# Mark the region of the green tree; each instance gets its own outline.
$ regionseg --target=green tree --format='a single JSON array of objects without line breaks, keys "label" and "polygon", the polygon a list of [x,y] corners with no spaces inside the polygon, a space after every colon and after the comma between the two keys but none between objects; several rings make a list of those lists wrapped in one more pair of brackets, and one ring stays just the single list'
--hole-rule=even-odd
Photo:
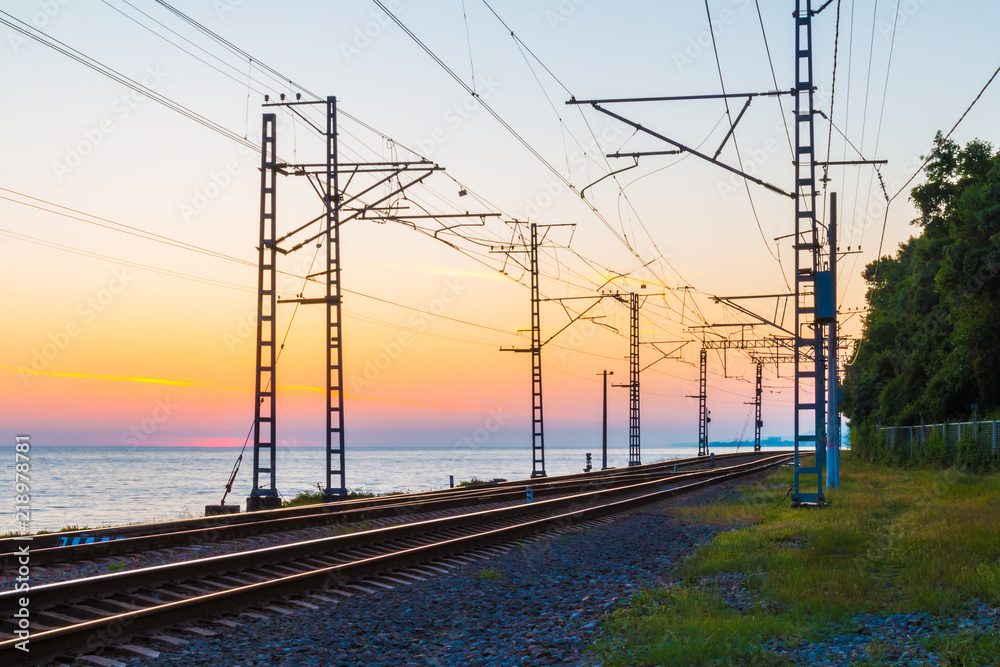
[{"label": "green tree", "polygon": [[870,425],[879,414],[885,424],[919,424],[921,412],[926,422],[969,417],[971,404],[978,403],[981,415],[1000,408],[1000,252],[1000,156],[988,142],[975,140],[962,147],[938,133],[926,170],[926,182],[912,189],[911,198],[921,215],[912,222],[920,232],[901,244],[897,253],[868,265],[864,271],[869,309],[856,360],[846,373],[844,411],[854,425]]}]

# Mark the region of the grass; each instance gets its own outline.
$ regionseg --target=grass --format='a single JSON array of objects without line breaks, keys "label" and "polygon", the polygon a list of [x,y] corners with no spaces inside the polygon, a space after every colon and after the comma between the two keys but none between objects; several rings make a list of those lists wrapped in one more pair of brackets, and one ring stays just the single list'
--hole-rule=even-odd
[{"label": "grass", "polygon": [[[317,484],[318,491],[304,491],[297,494],[292,498],[282,501],[282,507],[294,507],[318,504],[322,503],[324,494],[319,484]],[[400,495],[410,492],[408,491],[394,491],[382,493],[378,493],[358,487],[348,492],[346,499],[350,500],[370,498],[385,496]]]},{"label": "grass", "polygon": [[977,634],[966,631],[953,634],[944,634],[938,635],[926,642],[927,646],[936,652],[941,656],[943,664],[963,667],[967,665],[984,665],[995,664],[1000,652],[1000,638],[995,634],[989,635]]},{"label": "grass", "polygon": [[[677,572],[683,583],[670,588],[645,591],[634,597],[631,606],[608,617],[596,650],[606,664],[716,664],[780,665],[785,663],[759,647],[773,637],[792,645],[797,639],[817,640],[855,616],[867,612],[885,614],[914,611],[947,614],[959,613],[973,598],[1000,605],[1000,485],[1000,475],[979,476],[954,470],[902,470],[845,459],[842,464],[841,488],[827,492],[827,507],[792,509],[784,497],[792,481],[790,470],[782,470],[746,487],[742,493],[709,506],[678,507],[672,512],[681,519],[734,527],[700,548]],[[960,642],[954,636],[940,637],[942,652],[951,656],[946,665],[985,664],[976,658],[997,647],[998,636],[990,635]],[[701,584],[707,577],[741,572],[756,606],[743,611],[728,605],[712,587]]]},{"label": "grass", "polygon": [[472,578],[477,581],[496,581],[501,580],[505,577],[499,569],[483,568],[472,575]]},{"label": "grass", "polygon": [[73,524],[64,526],[57,531],[60,532],[73,532],[77,531],[86,530],[90,528],[89,526]]},{"label": "grass", "polygon": [[484,480],[474,476],[469,480],[460,481],[456,485],[456,487],[473,487],[487,485],[492,485],[494,484],[492,480]]}]

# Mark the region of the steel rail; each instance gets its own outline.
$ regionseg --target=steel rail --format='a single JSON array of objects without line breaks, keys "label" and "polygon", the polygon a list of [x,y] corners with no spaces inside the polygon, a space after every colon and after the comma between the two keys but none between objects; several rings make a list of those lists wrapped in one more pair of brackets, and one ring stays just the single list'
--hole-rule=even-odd
[{"label": "steel rail", "polygon": [[[568,527],[574,523],[630,510],[636,507],[729,480],[756,473],[787,461],[790,455],[782,454],[763,458],[756,462],[713,471],[714,476],[665,489],[651,489],[651,485],[662,485],[662,481],[646,482],[632,487],[641,493],[622,500],[613,500],[588,507],[569,506],[569,510],[471,534],[316,569],[123,613],[115,614],[33,634],[30,639],[31,657],[34,662],[53,660],[84,647],[94,649],[95,637],[113,636],[118,643],[132,636],[209,614],[225,612],[281,597],[325,590],[367,577],[434,560],[456,553],[484,547],[551,529]],[[13,664],[24,655],[15,648],[20,639],[16,638],[0,642],[0,664]],[[47,588],[79,586],[78,582],[66,582],[33,589],[30,594],[33,599]],[[565,498],[540,502],[566,505]],[[114,574],[90,579],[104,579],[106,584]],[[381,530],[412,527],[408,525]],[[3,598],[12,598],[8,592]]]},{"label": "steel rail", "polygon": [[[423,535],[431,531],[461,528],[492,520],[503,520],[604,498],[637,491],[677,480],[684,481],[713,477],[724,471],[733,471],[757,465],[757,461],[721,469],[685,473],[669,479],[656,479],[635,483],[624,487],[616,486],[510,507],[480,511],[369,530],[226,554],[95,576],[31,587],[32,604],[41,606],[79,600],[96,595],[110,587],[120,591],[163,584],[172,581],[220,572],[244,569],[270,563],[377,544],[389,540]],[[15,591],[0,592],[0,618],[7,618],[6,607],[10,604],[12,614],[17,596]],[[31,558],[33,565],[37,554],[33,552]]]},{"label": "steel rail", "polygon": [[[32,553],[39,556],[38,564],[84,560],[122,554],[137,549],[153,549],[190,544],[200,535],[212,541],[259,534],[277,530],[295,530],[328,523],[348,523],[361,517],[369,519],[418,513],[514,499],[529,485],[538,496],[552,495],[562,485],[577,480],[591,482],[612,478],[624,478],[663,469],[682,468],[708,463],[706,457],[692,457],[628,468],[621,468],[551,477],[540,483],[523,480],[517,480],[467,488],[458,488],[364,499],[215,517],[203,517],[167,522],[91,530],[70,531],[32,536]],[[0,540],[0,567],[8,568],[16,563],[17,549],[24,543],[7,538]],[[107,537],[114,541],[64,546],[59,546],[60,541],[85,537],[98,539]],[[718,454],[716,462],[748,457],[749,453]],[[305,517],[302,522],[276,520]],[[236,528],[257,523],[261,528]],[[138,537],[148,537],[148,540],[132,540]]]},{"label": "steel rail", "polygon": [[[139,553],[154,550],[215,543],[220,541],[327,526],[343,525],[366,520],[411,516],[421,513],[519,500],[526,496],[523,489],[506,489],[482,495],[470,495],[452,498],[443,498],[419,504],[405,503],[347,510],[334,513],[317,513],[300,516],[269,519],[247,523],[120,538],[107,541],[73,545],[32,548],[31,561],[35,567]],[[532,488],[534,497],[539,499],[551,496],[581,492],[596,486],[607,486],[613,482],[594,482]],[[662,472],[614,478],[614,483],[624,485],[652,475],[669,476],[683,474]],[[0,554],[4,568],[9,571],[18,568],[17,553]]]},{"label": "steel rail", "polygon": [[[377,543],[383,536],[419,534],[432,528],[461,526],[492,517],[505,517],[522,513],[541,510],[559,504],[569,504],[588,499],[598,499],[614,493],[626,493],[631,490],[668,481],[661,478],[650,479],[645,477],[645,482],[625,488],[610,485],[579,494],[558,498],[553,501],[540,501],[530,505],[524,504],[513,507],[482,511],[422,521],[355,533],[350,536],[335,536],[306,540],[296,543],[195,560],[178,562],[153,568],[132,570],[78,580],[82,582],[98,582],[110,578],[119,582],[119,588],[125,586],[132,576],[147,577],[149,572],[162,571],[171,568],[175,571],[185,571],[189,566],[199,567],[199,563],[237,563],[248,566],[258,564],[255,554],[266,554],[263,563],[274,559],[275,554],[285,553],[289,557],[299,556],[315,551],[329,550],[328,544],[336,544],[346,548],[364,544]],[[716,471],[698,471],[684,474],[679,479],[693,479],[715,475]],[[35,592],[59,588],[57,584],[33,587]],[[6,597],[13,598],[12,594],[0,594],[0,604]],[[192,570],[192,576],[205,573],[202,571]],[[33,565],[37,554],[32,552]],[[61,588],[62,594],[66,594],[66,588]],[[88,595],[95,590],[86,590]],[[149,578],[143,580],[149,584]]]}]

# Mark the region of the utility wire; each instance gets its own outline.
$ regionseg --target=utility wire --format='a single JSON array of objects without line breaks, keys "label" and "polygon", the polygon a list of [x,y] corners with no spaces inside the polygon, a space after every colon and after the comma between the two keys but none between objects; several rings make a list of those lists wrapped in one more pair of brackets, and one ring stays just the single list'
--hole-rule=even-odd
[{"label": "utility wire", "polygon": [[[874,41],[877,22],[878,0],[873,3],[872,25],[870,40],[862,120],[861,148],[864,149],[868,125],[868,111],[871,88],[872,70],[874,51]],[[865,202],[865,214],[862,222],[860,239],[857,244],[859,249],[863,247],[865,235],[868,226],[866,221],[868,217],[867,213],[870,200],[870,193],[872,181],[870,176],[868,193]],[[855,273],[857,262],[861,253],[854,255],[844,286],[845,293]],[[860,203],[860,169],[856,176],[854,199],[855,210]],[[850,240],[853,241],[857,220],[857,213],[852,218]]]},{"label": "utility wire", "polygon": [[1,14],[16,22],[0,18],[0,23],[33,40],[56,51],[125,86],[231,140],[259,152],[259,147],[238,134],[157,92],[65,44],[0,9]]},{"label": "utility wire", "polygon": [[373,0],[410,38],[467,92],[472,96],[477,98],[480,104],[516,139],[554,175],[569,188],[575,190],[573,184],[569,181],[521,135],[515,130],[453,70],[442,60],[393,13],[379,0]]},{"label": "utility wire", "polygon": [[[107,229],[158,242],[246,266],[256,267],[257,263],[153,233],[41,199],[5,188],[1,190],[82,215],[109,223],[105,225],[97,225]],[[257,290],[245,286],[167,269],[162,269],[145,264],[79,249],[11,231],[0,229],[0,234],[32,243],[118,264],[123,264],[139,269],[147,269],[154,272],[204,283],[253,293]],[[342,287],[344,292],[385,304],[412,311],[424,313],[422,309]],[[0,197],[1,199],[90,224],[97,224],[86,219],[6,197]],[[434,317],[503,334],[512,335],[509,331],[457,318],[433,314]],[[281,274],[314,282],[318,284],[319,280],[281,271],[277,272]]]},{"label": "utility wire", "polygon": [[[897,30],[901,0],[897,0],[897,3],[889,52],[881,105],[879,119],[877,127],[875,145],[872,154],[877,154],[880,141],[882,125],[884,118],[884,114],[888,93],[888,86],[895,40]],[[877,255],[875,275],[877,276],[886,225],[891,203],[888,194],[884,192],[886,200],[885,213],[879,247]],[[865,201],[870,201],[874,178],[870,176],[868,193]],[[876,171],[881,182],[881,175],[876,167]],[[864,232],[863,227],[862,238]]]},{"label": "utility wire", "polygon": [[[127,81],[131,81],[131,80],[112,69],[105,66],[97,61],[93,61],[93,59],[89,59],[91,62],[84,62],[88,60],[88,58],[83,54],[79,54],[79,56],[74,55],[72,48],[65,45],[66,49],[61,49],[55,46],[51,43],[44,42],[43,39],[31,34],[27,33],[16,26],[8,22],[4,21],[5,24],[25,34],[33,39],[49,46],[73,59],[83,63],[101,73],[106,75],[115,80],[128,85]],[[159,4],[163,5],[182,18],[207,34],[211,36],[229,49],[233,50],[243,57],[247,58],[247,61],[252,63],[255,59],[247,53],[239,49],[229,42],[223,39],[217,35],[213,32],[204,28],[204,27],[185,16],[181,13],[171,7],[166,3],[158,0]],[[247,146],[259,151],[259,148],[254,144],[246,139],[246,137],[240,137],[234,133],[226,129],[221,126],[213,125],[211,121],[202,117],[199,117],[195,119],[201,118],[203,119],[198,121],[207,126],[216,131],[219,132],[228,138],[234,139]],[[267,66],[259,61],[257,61],[260,69],[265,70],[273,75],[274,75],[275,79],[283,83],[287,81],[289,85],[293,85],[301,89],[305,92],[309,92],[303,88],[289,79],[284,78],[275,70]],[[169,103],[173,101],[171,101],[164,97],[162,101],[155,95],[149,95],[166,106],[175,110],[179,111],[185,115],[188,115],[188,117],[193,117],[182,110],[187,108],[173,102],[173,106]],[[352,120],[356,122],[363,127],[389,141],[391,141],[390,139],[370,126],[364,123],[363,122],[347,113],[344,113],[345,116]],[[591,207],[594,213],[605,222],[606,225],[610,227],[607,222],[594,207]],[[95,254],[90,254],[87,256],[96,256],[102,259],[106,259],[109,261],[116,261],[112,258],[108,258],[104,256],[100,256]],[[161,238],[157,242],[166,242],[169,246],[174,244]],[[205,251],[206,253],[215,256],[221,255],[212,251]],[[141,89],[137,91],[145,94],[149,94],[151,91]],[[183,247],[187,249],[194,249],[190,244],[185,244]],[[142,237],[141,230],[132,234],[134,235]],[[99,224],[92,221],[86,220],[81,220],[90,224]],[[150,240],[158,240],[151,237],[159,235],[152,235],[150,232],[151,236],[149,237],[144,237]],[[625,242],[626,247],[632,250],[633,254],[636,254],[628,244],[626,240]],[[171,272],[167,275],[180,275],[179,272]],[[40,239],[36,239],[35,242],[47,243]],[[191,55],[194,55],[185,49],[178,47]],[[220,284],[222,281],[216,281],[210,284]],[[205,63],[204,59],[198,58],[202,62],[211,66],[209,63]],[[242,263],[251,264],[242,260],[241,260],[236,260]],[[224,74],[224,72],[214,67],[212,68]],[[197,280],[204,280],[197,277],[190,277]],[[61,248],[71,251],[74,249],[69,248]],[[53,40],[53,42],[58,42],[59,44],[63,44],[57,40]],[[43,33],[42,33],[43,37],[49,37]],[[410,151],[417,155],[419,155],[416,152]],[[141,268],[147,268],[149,267],[142,266]],[[4,12],[7,16],[11,16],[5,12]],[[315,94],[309,93],[315,97]],[[197,115],[192,112],[188,111],[192,114]],[[134,85],[135,83],[133,80],[132,82]],[[563,181],[566,182],[568,185],[568,181]],[[394,304],[397,305],[403,305],[401,304]],[[549,71],[547,67],[545,69]],[[551,165],[549,165],[549,166],[551,170]],[[23,203],[22,201],[17,203]],[[70,208],[65,210],[71,210]],[[133,86],[129,86],[131,87],[136,88]],[[98,225],[101,226],[106,226],[104,225]],[[124,229],[120,231],[125,231]]]},{"label": "utility wire", "polygon": [[[531,72],[560,122],[562,128],[567,129],[561,115],[556,109],[527,58],[524,54],[526,51],[571,98],[576,96],[514,31],[493,8],[487,0],[482,0],[500,23],[510,34]],[[675,266],[665,257],[633,204],[625,191],[627,185],[623,186],[610,164],[607,157],[602,154],[605,166],[619,188],[619,197],[624,199],[631,211],[635,216],[658,256],[684,283],[688,282]],[[600,145],[595,132],[582,110],[578,108],[582,119],[590,134],[595,145]],[[625,245],[644,265],[649,266],[628,243],[619,213],[619,223],[622,228],[621,239],[625,239]],[[652,272],[654,276],[665,289],[670,289],[663,277]],[[570,131],[570,136],[586,155],[581,142]],[[596,208],[591,204],[592,209],[596,212]]]},{"label": "utility wire", "polygon": [[[834,117],[836,84],[838,58],[840,26],[841,1],[837,0],[837,4],[832,76],[831,81],[830,112],[828,120],[829,124],[828,133],[828,142],[826,158],[826,162],[829,163],[832,148],[833,121]],[[826,191],[827,177],[829,166],[828,164],[824,168],[824,192]]]},{"label": "utility wire", "polygon": [[[873,9],[869,49],[869,53],[865,83],[865,92],[861,125],[861,133],[860,146],[864,150],[868,126],[868,110],[871,91],[872,69],[874,57],[875,33],[877,21],[878,0],[873,3]],[[855,181],[854,206],[856,210],[860,202],[860,171],[857,171]],[[856,214],[852,219],[850,239],[853,241],[857,220]],[[866,225],[862,223],[861,236],[858,243],[858,247],[863,246]],[[851,274],[855,268],[852,264]],[[854,261],[856,264],[857,256]]]},{"label": "utility wire", "polygon": [[[273,68],[263,63],[258,59],[254,58],[247,52],[234,45],[206,27],[178,10],[162,0],[157,0],[158,4],[163,6],[203,33],[207,35],[228,50],[232,51],[242,59],[246,59],[252,62],[256,61],[260,69],[265,73],[269,74],[276,81],[284,85],[287,81],[287,84],[300,90],[304,93],[316,99],[320,99],[319,96],[296,83]],[[338,112],[389,143],[400,146],[417,156],[425,159],[417,152],[396,141],[354,116],[338,108]],[[611,231],[614,231],[595,207],[591,206],[592,212],[608,226]],[[564,84],[556,78],[549,68],[542,62],[538,61],[542,66],[559,84],[565,88]],[[537,61],[537,57],[531,50],[518,39],[518,40],[524,47]],[[662,277],[657,276],[658,279],[664,287],[668,287]],[[639,255],[625,242],[626,247],[635,255]],[[660,256],[670,265],[669,261],[660,253]],[[483,201],[480,195],[476,197],[481,201]],[[448,177],[454,181],[455,179],[449,175]],[[361,145],[367,147],[362,141]],[[683,276],[678,275],[683,281]],[[498,210],[495,206],[492,210]],[[621,237],[619,241],[625,241]]]},{"label": "utility wire", "polygon": [[[431,49],[422,41],[393,13],[389,10],[381,0],[372,0],[381,9],[433,60],[466,91],[477,98],[480,103],[500,124],[559,180],[573,192],[578,192],[575,186],[553,165],[532,146],[526,139],[511,126],[495,111],[491,105],[481,98]],[[625,247],[641,261],[638,252],[627,239],[618,233],[603,214],[593,205],[581,198],[590,210]]]},{"label": "utility wire", "polygon": [[[891,204],[923,170],[935,155],[937,151],[931,151],[924,161],[914,174],[905,182],[903,186],[890,197],[886,209],[886,213],[883,223],[875,274],[878,275],[878,268],[881,256],[888,214],[889,204]],[[998,67],[991,76],[987,82],[948,132],[944,139],[949,139],[954,132],[978,102],[987,89],[1000,73],[1000,67]]]},{"label": "utility wire", "polygon": [[[730,130],[734,147],[741,173],[745,171],[735,132],[730,108],[728,102],[722,69],[715,36],[715,31],[711,29],[712,19],[708,0],[704,0],[707,17],[719,78],[727,115],[730,123]],[[791,289],[784,271],[778,258],[772,250],[763,231],[756,209],[747,179],[744,177],[743,181],[756,225],[766,249],[773,259],[778,263],[778,267],[787,288]]]},{"label": "utility wire", "polygon": [[462,12],[463,19],[465,26],[469,56],[470,67],[471,85],[472,89],[475,90],[475,73],[470,31],[465,3],[465,0],[461,0]]},{"label": "utility wire", "polygon": [[[756,8],[766,53],[768,59],[774,87],[774,90],[780,90],[778,85],[772,57],[770,51],[768,41],[760,7],[759,0],[755,0]],[[790,154],[793,160],[795,159],[794,150],[783,108],[783,104],[780,95],[775,95],[778,104]]]},{"label": "utility wire", "polygon": [[[978,102],[987,89],[993,82],[1000,73],[1000,67],[998,67],[990,77],[987,82],[945,136],[945,140],[949,139],[956,129],[964,120]],[[935,152],[931,150],[931,154],[926,157],[924,161],[912,176],[890,197],[890,201],[896,199],[927,165],[934,156]]]},{"label": "utility wire", "polygon": [[84,250],[0,228],[0,235],[34,244],[116,264],[120,264],[141,270],[146,270],[163,275],[185,279],[205,284],[228,288],[250,293],[256,293],[256,289],[250,288],[246,286],[214,279],[197,276],[173,270],[160,268],[143,263],[113,257],[94,252]]}]

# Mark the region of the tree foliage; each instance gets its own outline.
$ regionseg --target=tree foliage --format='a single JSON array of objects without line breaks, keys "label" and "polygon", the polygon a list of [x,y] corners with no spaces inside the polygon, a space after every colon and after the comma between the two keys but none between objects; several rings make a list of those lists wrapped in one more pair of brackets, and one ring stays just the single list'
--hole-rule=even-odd
[{"label": "tree foliage", "polygon": [[972,404],[978,404],[981,416],[1000,409],[1000,230],[1000,154],[988,143],[974,139],[963,148],[938,133],[926,173],[926,182],[910,191],[920,216],[911,223],[921,231],[900,245],[898,252],[866,266],[863,276],[867,283],[868,312],[855,362],[847,368],[843,409],[854,425],[870,424],[880,415],[885,425],[919,424],[922,416],[926,423],[970,418]]}]

